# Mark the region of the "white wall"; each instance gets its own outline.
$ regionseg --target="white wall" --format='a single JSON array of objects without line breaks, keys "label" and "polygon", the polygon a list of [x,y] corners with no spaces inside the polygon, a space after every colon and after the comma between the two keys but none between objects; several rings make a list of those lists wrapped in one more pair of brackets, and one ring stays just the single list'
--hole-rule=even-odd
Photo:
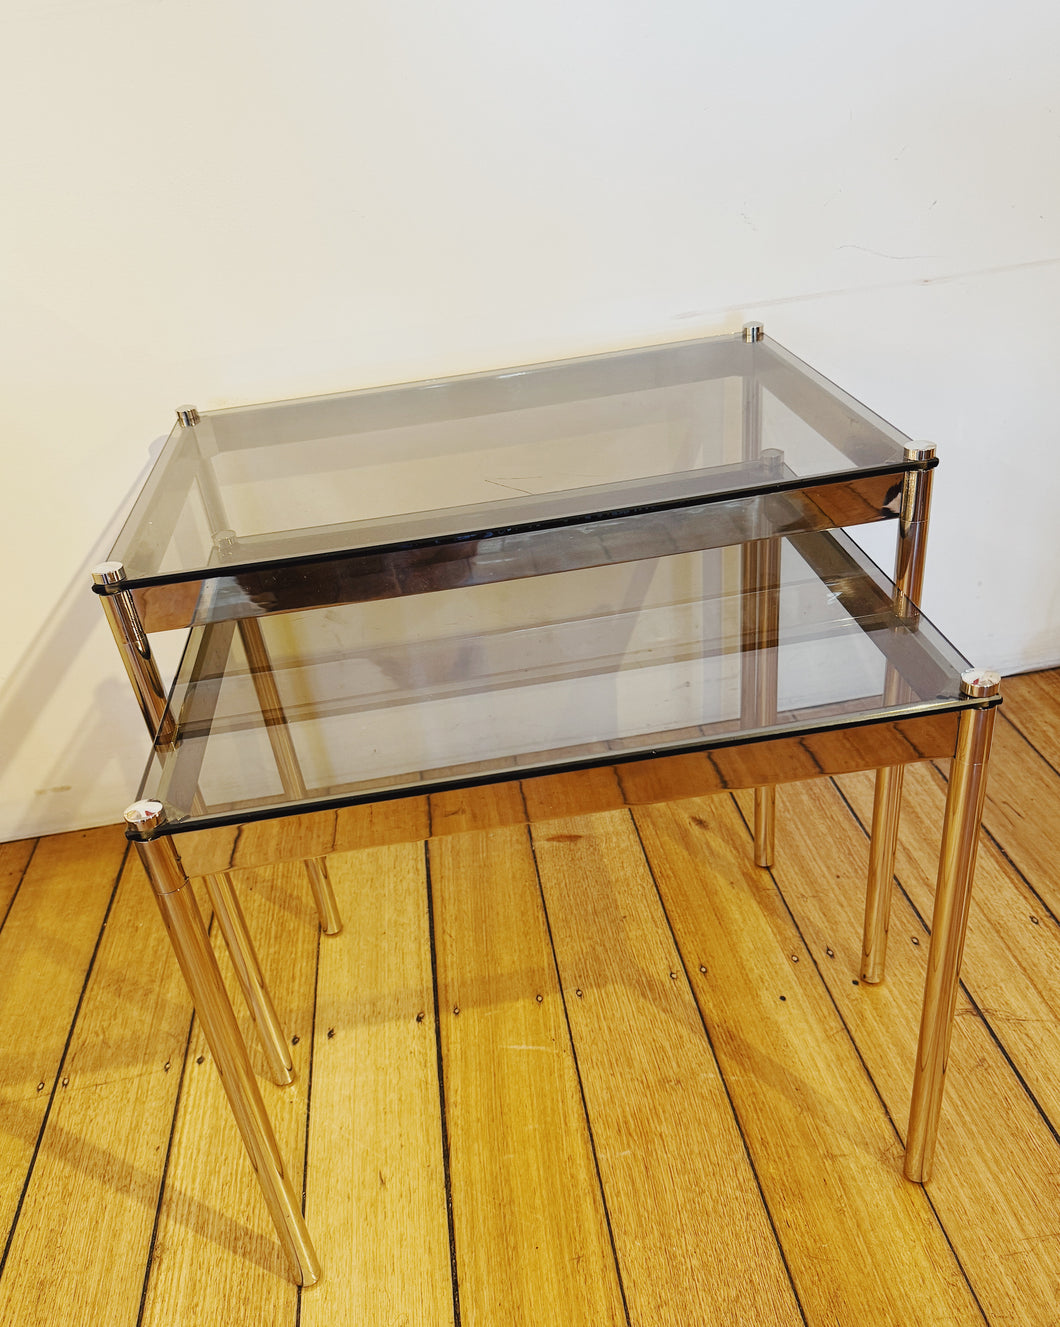
[{"label": "white wall", "polygon": [[4,15],[0,356],[6,613],[0,652],[0,839],[116,820],[135,789],[145,745],[139,718],[87,582],[178,403],[212,407],[732,330],[749,318],[905,429],[941,450],[925,608],[975,662],[1011,670],[1060,661],[1060,593],[1055,551],[1060,472],[1054,453],[1060,394],[1057,63],[1060,13],[1053,0],[1018,0],[1004,8],[960,0],[723,4],[700,0],[573,0],[275,4],[275,0],[11,0]]}]

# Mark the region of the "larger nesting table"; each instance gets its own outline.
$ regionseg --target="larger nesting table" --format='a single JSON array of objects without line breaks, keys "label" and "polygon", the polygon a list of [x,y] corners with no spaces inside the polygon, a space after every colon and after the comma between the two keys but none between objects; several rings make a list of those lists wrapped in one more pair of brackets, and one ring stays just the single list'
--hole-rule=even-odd
[{"label": "larger nesting table", "polygon": [[[935,448],[916,445],[748,324],[742,334],[439,381],[206,413],[183,407],[110,556],[93,577],[154,742],[138,801],[125,813],[294,1276],[306,1285],[320,1275],[297,1189],[281,1156],[188,879],[202,876],[275,1079],[291,1081],[287,1044],[228,872],[232,825],[241,825],[240,862],[248,866],[276,849],[262,822],[301,815],[304,864],[325,931],[341,930],[325,856],[345,846],[356,807],[461,788],[468,804],[489,784],[519,782],[518,819],[537,820],[740,788],[755,788],[755,861],[772,863],[775,783],[858,769],[877,770],[861,977],[882,979],[904,764],[952,757],[905,1167],[914,1182],[930,1174],[976,853],[998,676],[974,671],[918,610]],[[893,581],[874,566],[843,529],[891,519],[898,530]],[[150,634],[174,627],[188,633],[182,660],[167,694],[155,663]]]}]

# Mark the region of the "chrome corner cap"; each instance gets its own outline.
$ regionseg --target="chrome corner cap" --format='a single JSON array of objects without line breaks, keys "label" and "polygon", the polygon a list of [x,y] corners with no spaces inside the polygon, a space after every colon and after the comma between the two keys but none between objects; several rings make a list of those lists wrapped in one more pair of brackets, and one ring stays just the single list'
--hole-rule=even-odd
[{"label": "chrome corner cap", "polygon": [[142,834],[149,834],[159,829],[166,821],[165,809],[161,802],[153,799],[144,799],[133,804],[124,811],[124,820],[131,827]]},{"label": "chrome corner cap", "polygon": [[905,447],[904,452],[906,460],[923,462],[936,458],[936,448],[934,444],[922,441],[914,441]]},{"label": "chrome corner cap", "polygon": [[743,325],[742,331],[744,341],[748,343],[756,343],[762,340],[764,336],[764,330],[762,322],[750,322]]},{"label": "chrome corner cap", "polygon": [[961,673],[961,692],[965,697],[982,698],[996,695],[1000,689],[1001,676],[998,672],[984,669],[971,669]]},{"label": "chrome corner cap", "polygon": [[182,427],[190,427],[200,422],[200,413],[194,405],[187,404],[176,407],[176,415],[178,424]]},{"label": "chrome corner cap", "polygon": [[91,572],[93,584],[99,586],[120,584],[125,578],[125,567],[120,561],[108,561],[96,565]]}]

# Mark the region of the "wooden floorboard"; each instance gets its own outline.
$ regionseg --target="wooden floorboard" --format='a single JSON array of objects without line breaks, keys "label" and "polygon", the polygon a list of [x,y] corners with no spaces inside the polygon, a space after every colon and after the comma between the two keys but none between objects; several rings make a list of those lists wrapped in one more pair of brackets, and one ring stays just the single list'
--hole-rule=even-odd
[{"label": "wooden floorboard", "polygon": [[321,940],[308,1168],[315,1181],[309,1187],[307,1217],[329,1275],[302,1300],[302,1327],[356,1327],[370,1323],[429,1323],[449,1327],[455,1322],[442,1125],[438,1086],[437,1027],[433,992],[428,882],[424,844],[412,843],[345,854],[331,859],[331,876],[344,920],[344,933]]},{"label": "wooden floorboard", "polygon": [[59,835],[44,839],[28,864],[0,931],[0,1231],[6,1244],[13,1233],[13,1227],[55,1098],[59,1090],[69,1042],[125,854],[123,835],[115,828]]},{"label": "wooden floorboard", "polygon": [[857,980],[872,776],[856,775],[781,788],[775,870],[750,865],[747,797],[720,797],[508,830],[504,808],[468,810],[459,794],[343,816],[402,815],[423,842],[337,855],[330,867],[347,925],[340,936],[320,937],[303,872],[296,866],[235,876],[297,1063],[294,1086],[262,1085],[291,1168],[306,1167],[307,1213],[325,1265],[325,1281],[302,1293],[290,1283],[139,867],[114,828],[0,845],[0,1324],[239,1324],[316,1327],[729,1324],[1060,1324],[1060,882],[1060,670],[1005,681],[935,1171],[925,1189],[900,1178],[946,774],[945,763],[908,769],[886,981],[872,988]]},{"label": "wooden floorboard", "polygon": [[0,844],[0,924],[1,926],[21,885],[37,844],[37,840],[29,839]]},{"label": "wooden floorboard", "polygon": [[[978,1323],[981,1316],[922,1189],[901,1179],[901,1150],[893,1127],[815,963],[816,954],[807,946],[769,875],[753,868],[747,827],[728,798],[709,803],[658,806],[637,814],[712,1037],[798,1291],[810,1323],[868,1322]],[[820,880],[820,864],[807,877]]]},{"label": "wooden floorboard", "polygon": [[438,998],[452,1185],[456,1265],[462,1322],[474,1327],[503,1323],[529,1327],[549,1319],[558,1304],[571,1327],[618,1327],[625,1317],[563,1003],[527,832],[518,828],[432,839],[430,857],[438,971]]},{"label": "wooden floorboard", "polygon": [[[1056,1222],[1060,1156],[1055,1137],[964,991],[958,1001],[934,1174],[926,1190],[965,1276],[991,1322],[1053,1322],[1058,1312],[1056,1266],[1042,1248]],[[904,1139],[927,953],[927,931],[902,892],[893,904],[886,981],[874,987],[856,981],[867,840],[855,855],[843,829],[847,808],[830,783],[781,790],[776,878],[899,1135]],[[965,972],[971,980],[971,958]]]},{"label": "wooden floorboard", "polygon": [[1013,725],[1056,770],[1060,770],[1060,671],[1050,670],[1019,675],[1005,680],[1003,689],[1005,699],[1000,713]]},{"label": "wooden floorboard", "polygon": [[[190,1022],[190,1005],[138,862],[128,860],[87,978],[80,972],[84,991],[38,1146],[27,1169],[25,1193],[0,1281],[0,1323],[39,1324],[79,1321],[135,1322],[151,1250],[151,1239]],[[72,958],[64,943],[56,948],[59,966]],[[54,883],[69,884],[70,874]]]},{"label": "wooden floorboard", "polygon": [[[537,825],[534,841],[590,1121],[632,1322],[680,1327],[689,1322],[737,1324],[759,1319],[779,1325],[800,1322],[799,1308],[710,1043],[633,824],[624,812]],[[726,1231],[723,1257],[716,1236]]]}]

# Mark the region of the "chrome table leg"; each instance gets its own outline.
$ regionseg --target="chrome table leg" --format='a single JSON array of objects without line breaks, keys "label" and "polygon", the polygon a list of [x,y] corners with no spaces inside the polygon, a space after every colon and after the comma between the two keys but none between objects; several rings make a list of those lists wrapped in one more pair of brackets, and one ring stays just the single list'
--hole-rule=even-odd
[{"label": "chrome table leg", "polygon": [[[876,778],[863,939],[861,978],[870,983],[879,983],[884,975],[895,860],[904,774],[902,766],[879,768]],[[924,574],[933,471],[929,468],[906,472],[902,490],[895,572],[895,613],[915,627]],[[896,704],[901,698],[902,681],[889,669],[884,691],[885,703]],[[929,463],[935,456],[935,447],[925,445],[906,448],[906,459]]]},{"label": "chrome table leg", "polygon": [[[284,1163],[200,913],[171,836],[135,840],[170,939],[251,1162],[282,1245],[299,1284],[310,1285],[320,1278],[320,1265],[304,1221],[297,1186]],[[160,802],[142,800],[125,811],[125,819],[135,832],[153,833],[164,826],[164,811]]]},{"label": "chrome table leg", "polygon": [[[307,789],[288,726],[287,720],[260,625],[255,617],[239,618],[238,628],[281,782],[286,796],[294,800],[307,798]],[[306,859],[304,864],[308,880],[315,900],[322,929],[330,936],[341,932],[342,922],[324,858]]]},{"label": "chrome table leg", "polygon": [[[293,1064],[283,1029],[264,979],[259,960],[230,877],[224,873],[207,878],[206,886],[244,998],[254,1022],[273,1078],[280,1086],[293,1082]],[[126,589],[100,594],[104,612],[151,736],[162,743],[172,740],[172,733],[162,730],[167,721],[165,690],[151,648],[131,594]],[[126,574],[121,563],[105,563],[92,570],[93,584],[101,589],[123,583]]]},{"label": "chrome table leg", "polygon": [[[948,790],[933,917],[925,991],[910,1114],[904,1171],[907,1179],[923,1183],[930,1178],[946,1072],[985,793],[987,766],[996,706],[962,712]],[[997,673],[973,670],[962,676],[962,694],[985,698],[997,695],[1001,682]]]}]

